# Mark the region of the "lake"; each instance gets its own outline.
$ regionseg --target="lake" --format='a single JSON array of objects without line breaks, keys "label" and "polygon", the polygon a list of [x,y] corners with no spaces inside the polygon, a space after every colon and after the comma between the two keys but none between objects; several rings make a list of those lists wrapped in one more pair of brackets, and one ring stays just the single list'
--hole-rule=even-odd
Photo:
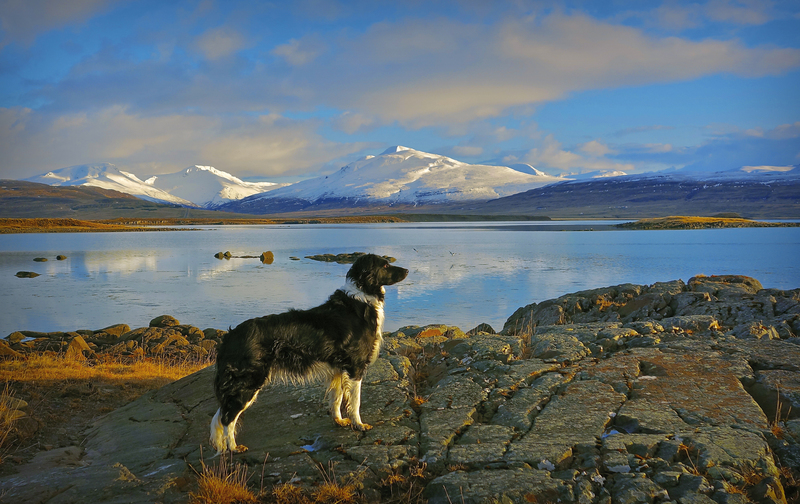
[{"label": "lake", "polygon": [[[343,283],[348,266],[305,259],[306,255],[362,251],[392,256],[411,272],[404,282],[387,288],[386,331],[404,326],[443,323],[468,330],[485,321],[498,330],[518,307],[580,290],[627,283],[645,284],[693,277],[698,274],[741,274],[755,277],[767,288],[791,289],[800,287],[800,228],[763,228],[663,231],[560,231],[557,223],[512,223],[440,223],[258,226],[224,226],[162,232],[31,234],[0,235],[0,338],[16,330],[53,331],[102,328],[120,322],[139,328],[160,314],[171,314],[187,325],[225,329],[251,317],[318,304]],[[257,256],[266,251],[274,252],[274,264],[266,265],[255,259],[215,259],[215,252]],[[14,277],[17,271],[33,271],[42,275],[32,279]],[[48,257],[48,263],[33,262],[34,257]],[[67,255],[67,260],[55,261],[57,254]]]}]

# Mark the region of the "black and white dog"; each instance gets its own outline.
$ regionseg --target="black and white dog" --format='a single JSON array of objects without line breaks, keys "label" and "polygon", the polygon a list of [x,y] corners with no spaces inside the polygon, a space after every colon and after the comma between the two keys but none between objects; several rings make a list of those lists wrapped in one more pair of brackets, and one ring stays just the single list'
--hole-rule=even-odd
[{"label": "black and white dog", "polygon": [[[219,407],[210,425],[210,442],[218,454],[228,450],[235,452],[247,450],[235,442],[235,427],[240,414],[254,403],[260,388],[277,379],[294,382],[302,382],[319,378],[327,380],[330,411],[334,421],[341,426],[349,426],[362,431],[372,429],[360,418],[361,384],[368,365],[377,359],[382,341],[382,326],[384,318],[384,286],[394,284],[406,278],[409,270],[391,265],[388,260],[376,255],[368,254],[358,258],[347,273],[345,285],[334,292],[324,304],[308,310],[295,310],[248,320],[231,330],[224,338],[218,349],[214,386]],[[341,412],[344,401],[348,418],[343,418]]]}]

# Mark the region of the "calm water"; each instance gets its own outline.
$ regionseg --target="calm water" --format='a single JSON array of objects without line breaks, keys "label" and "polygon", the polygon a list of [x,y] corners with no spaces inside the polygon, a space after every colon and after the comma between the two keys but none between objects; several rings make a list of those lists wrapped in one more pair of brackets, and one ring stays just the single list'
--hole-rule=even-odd
[{"label": "calm water", "polygon": [[[97,329],[116,323],[145,327],[153,317],[169,313],[183,322],[201,327],[227,328],[251,317],[294,308],[307,308],[323,302],[332,291],[343,285],[348,266],[305,260],[304,255],[361,251],[394,256],[410,273],[406,281],[387,289],[386,330],[412,324],[446,323],[467,330],[484,321],[499,330],[508,316],[521,306],[580,290],[626,283],[649,284],[702,274],[745,274],[756,278],[766,287],[788,289],[800,287],[800,228],[700,230],[694,231],[552,231],[519,223],[497,224],[434,224],[251,226],[236,226],[174,232],[0,235],[0,338],[15,330],[53,331],[58,330]],[[228,250],[234,255],[257,255],[270,249],[276,257],[272,265],[262,265],[258,259],[216,260],[214,253]],[[13,275],[22,270],[41,273],[37,279],[20,279]],[[55,255],[64,253],[69,259],[56,262]],[[48,263],[33,262],[39,256],[49,257]]]}]

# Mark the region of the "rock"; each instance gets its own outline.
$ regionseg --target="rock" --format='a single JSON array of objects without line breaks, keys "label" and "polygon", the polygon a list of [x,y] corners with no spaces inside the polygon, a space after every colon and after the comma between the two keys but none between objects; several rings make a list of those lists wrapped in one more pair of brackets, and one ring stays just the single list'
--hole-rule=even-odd
[{"label": "rock", "polygon": [[116,324],[96,331],[95,330],[94,334],[103,338],[111,340],[115,340],[119,338],[124,334],[130,331],[132,329],[126,324]]},{"label": "rock", "polygon": [[67,259],[67,256],[63,255],[57,255],[55,260],[62,261]]},{"label": "rock", "polygon": [[75,336],[70,342],[67,348],[66,355],[67,359],[80,360],[84,360],[88,358],[96,358],[97,356],[95,353],[81,336]]},{"label": "rock", "polygon": [[[324,254],[305,256],[308,259],[324,262],[335,262],[339,264],[352,264],[360,257],[366,254],[365,252],[355,252],[351,253],[343,253],[335,255],[333,254]],[[384,255],[382,257],[390,262],[396,262],[396,258]]]},{"label": "rock", "polygon": [[10,347],[8,341],[0,339],[0,358],[18,358],[22,356],[21,354]]},{"label": "rock", "polygon": [[764,370],[758,372],[755,383],[747,389],[763,410],[770,420],[781,420],[800,417],[800,373],[783,370]]},{"label": "rock", "polygon": [[273,263],[274,261],[274,254],[270,251],[266,251],[261,254],[260,259],[263,264],[267,264],[269,265]]},{"label": "rock", "polygon": [[16,344],[22,342],[27,336],[19,331],[15,331],[7,336],[5,339],[6,342],[10,344]]},{"label": "rock", "polygon": [[466,335],[475,335],[481,333],[495,334],[496,332],[490,324],[482,323],[477,326],[471,330],[467,331]]},{"label": "rock", "polygon": [[433,480],[427,487],[425,496],[430,504],[449,504],[453,502],[462,502],[466,504],[487,504],[499,502],[555,502],[560,501],[573,502],[572,489],[562,481],[551,479],[546,471],[526,469],[516,469],[514,470],[483,470],[471,472],[459,471],[448,473]]},{"label": "rock", "polygon": [[695,292],[706,292],[718,298],[735,298],[747,295],[754,295],[763,288],[760,282],[753,278],[745,276],[730,275],[710,276],[699,275],[690,279],[688,283],[689,290]]},{"label": "rock", "polygon": [[18,278],[34,278],[40,276],[38,273],[26,271],[20,271],[15,274]]},{"label": "rock", "polygon": [[42,257],[39,257],[32,259],[36,262],[46,262],[49,260],[46,258]]},{"label": "rock", "polygon": [[173,317],[169,315],[162,315],[152,319],[149,323],[149,327],[155,327],[164,328],[176,326],[180,325],[179,321]]}]

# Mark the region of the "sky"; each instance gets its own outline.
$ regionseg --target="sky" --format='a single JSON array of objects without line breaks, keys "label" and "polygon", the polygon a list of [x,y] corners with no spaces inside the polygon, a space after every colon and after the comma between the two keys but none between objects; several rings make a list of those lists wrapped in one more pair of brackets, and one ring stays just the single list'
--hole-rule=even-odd
[{"label": "sky", "polygon": [[471,163],[506,165],[527,163],[551,175],[617,170],[632,174],[669,169],[719,171],[751,166],[786,166],[800,164],[800,4],[797,0],[605,1],[363,0],[303,0],[271,2],[224,0],[0,0],[0,178],[21,179],[72,165],[108,162],[141,176],[175,172],[192,165],[210,165],[249,180],[293,181],[331,172],[359,158],[397,144]]}]

